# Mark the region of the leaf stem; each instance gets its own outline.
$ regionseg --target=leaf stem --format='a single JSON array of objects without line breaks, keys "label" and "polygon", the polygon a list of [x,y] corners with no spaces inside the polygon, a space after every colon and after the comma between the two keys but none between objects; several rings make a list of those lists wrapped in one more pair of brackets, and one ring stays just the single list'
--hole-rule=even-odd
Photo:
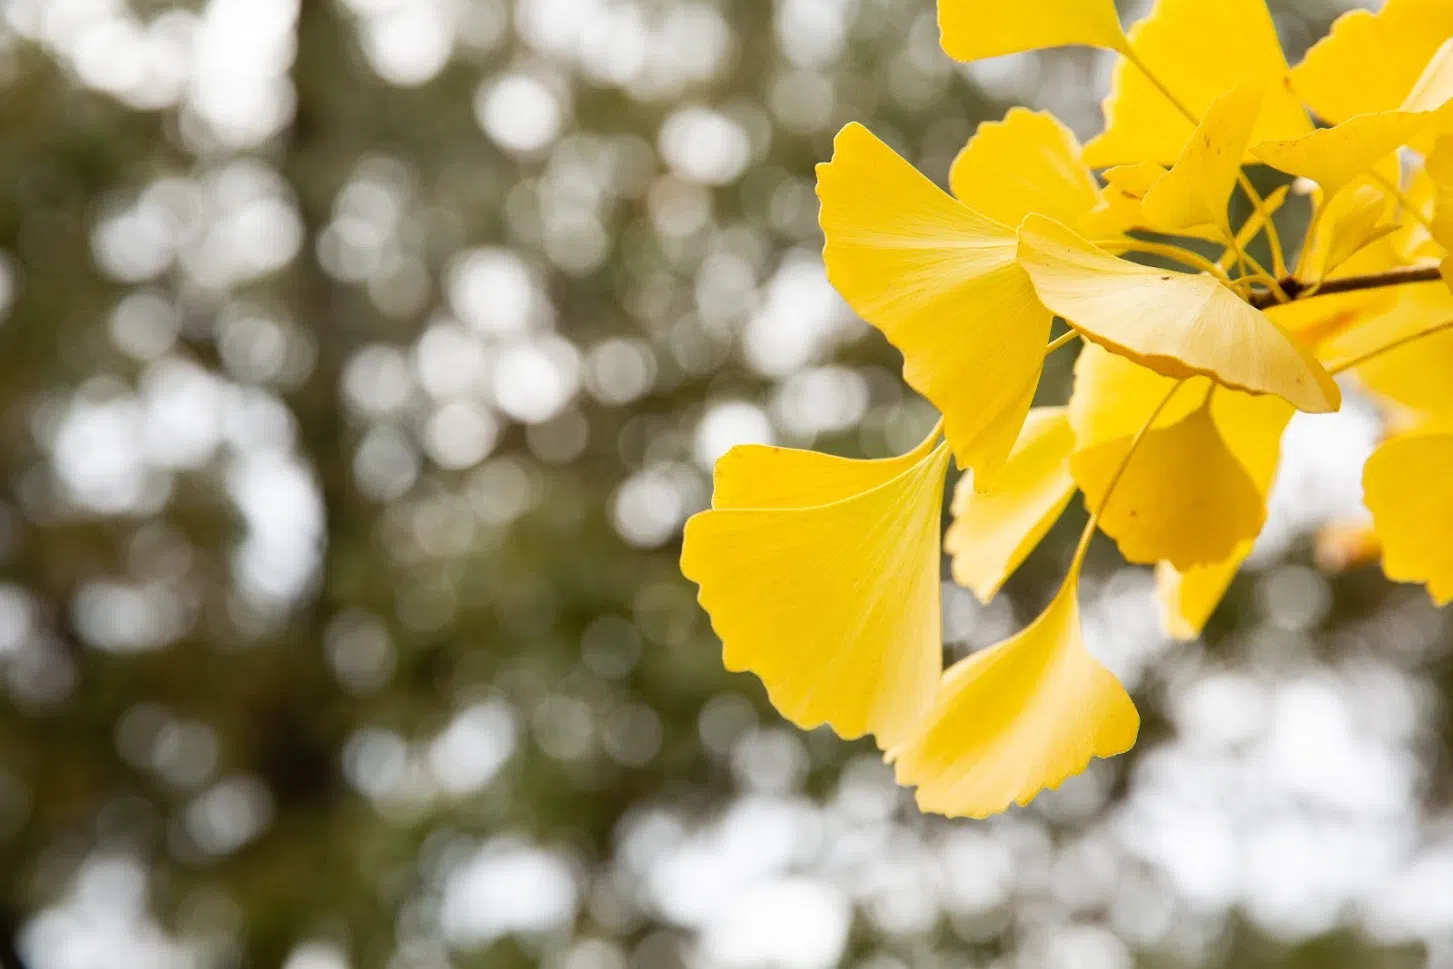
[{"label": "leaf stem", "polygon": [[1275,297],[1278,302],[1288,302],[1290,298],[1274,276],[1256,259],[1246,252],[1234,235],[1228,232],[1228,240],[1238,259],[1249,265],[1250,270],[1243,270],[1242,278],[1259,279],[1265,281],[1271,294]]},{"label": "leaf stem", "polygon": [[1260,195],[1244,172],[1238,172],[1238,183],[1252,204],[1256,214],[1262,221],[1272,258],[1274,273],[1279,276],[1287,274],[1284,251],[1277,228],[1270,212],[1266,211],[1266,202]]},{"label": "leaf stem", "polygon": [[1052,341],[1046,346],[1045,353],[1045,357],[1076,339],[1082,335],[1076,330],[1072,329]]}]

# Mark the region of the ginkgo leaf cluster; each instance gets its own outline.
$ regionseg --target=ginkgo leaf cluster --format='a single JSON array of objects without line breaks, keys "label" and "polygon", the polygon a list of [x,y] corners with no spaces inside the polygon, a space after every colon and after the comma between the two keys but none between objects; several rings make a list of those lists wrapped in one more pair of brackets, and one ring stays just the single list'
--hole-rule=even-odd
[{"label": "ginkgo leaf cluster", "polygon": [[[1162,0],[1126,31],[1111,0],[938,0],[943,51],[959,61],[1064,45],[1100,46],[1117,56],[1102,132],[1083,145],[1053,115],[1020,107],[981,125],[953,163],[946,192],[863,126],[848,124],[817,173],[827,277],[850,306],[903,354],[903,380],[942,413],[938,428],[902,457],[867,461],[772,447],[737,447],[718,462],[711,508],[687,522],[681,563],[722,641],[727,668],[757,674],[779,712],[803,729],[826,724],[845,738],[871,734],[924,810],[979,817],[1000,811],[1135,743],[1140,718],[1122,684],[1087,650],[1079,627],[1078,580],[1093,533],[1104,531],[1128,562],[1152,566],[1167,633],[1181,639],[1198,635],[1263,530],[1284,431],[1295,412],[1337,411],[1346,385],[1375,398],[1387,414],[1388,437],[1366,464],[1366,502],[1388,577],[1423,584],[1440,604],[1453,598],[1453,261],[1453,4],[1389,0],[1379,13],[1351,12],[1294,67],[1285,59],[1264,0]],[[1012,637],[943,669],[939,592],[945,551],[953,579],[988,602],[1079,493],[1090,516],[1061,588],[1043,612]],[[1033,407],[1046,354],[1078,342],[1073,393],[1063,406]],[[1277,215],[1292,189],[1308,192],[1313,210],[1303,239],[1283,239]],[[1254,165],[1282,172],[1283,186],[1263,199],[1245,173]],[[963,471],[942,533],[945,477],[952,459]],[[1262,238],[1269,266],[1251,255]],[[1069,330],[1051,341],[1056,318]]]}]

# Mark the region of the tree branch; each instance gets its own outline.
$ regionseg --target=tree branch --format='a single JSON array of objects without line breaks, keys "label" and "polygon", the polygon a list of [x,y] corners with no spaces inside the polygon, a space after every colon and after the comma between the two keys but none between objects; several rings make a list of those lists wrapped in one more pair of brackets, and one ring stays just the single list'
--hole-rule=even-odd
[{"label": "tree branch", "polygon": [[[1410,267],[1379,273],[1342,277],[1325,281],[1311,293],[1305,296],[1300,295],[1313,286],[1312,282],[1288,276],[1278,282],[1292,301],[1334,294],[1376,289],[1399,285],[1436,281],[1441,279],[1440,267],[1436,264]],[[1274,293],[1263,289],[1254,289],[1248,299],[1251,305],[1259,309],[1264,309],[1280,304]]]}]

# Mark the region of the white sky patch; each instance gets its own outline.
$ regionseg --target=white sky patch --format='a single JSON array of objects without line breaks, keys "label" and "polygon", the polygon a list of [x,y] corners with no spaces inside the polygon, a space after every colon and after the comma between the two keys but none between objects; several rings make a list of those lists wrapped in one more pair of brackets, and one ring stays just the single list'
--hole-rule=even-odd
[{"label": "white sky patch", "polygon": [[562,857],[552,851],[503,836],[486,843],[444,877],[438,918],[445,937],[455,946],[462,949],[479,948],[500,937],[518,933],[540,933],[567,929],[574,920],[579,899],[572,869]]}]

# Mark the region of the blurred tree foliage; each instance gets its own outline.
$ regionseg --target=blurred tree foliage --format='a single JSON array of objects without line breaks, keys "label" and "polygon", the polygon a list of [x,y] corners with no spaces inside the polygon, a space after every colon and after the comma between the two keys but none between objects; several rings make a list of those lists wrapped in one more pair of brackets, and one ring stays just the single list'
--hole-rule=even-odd
[{"label": "blurred tree foliage", "polygon": [[[0,966],[19,967],[52,937],[33,928],[96,857],[129,857],[145,870],[157,919],[203,965],[279,966],[307,939],[332,940],[359,966],[529,966],[541,947],[509,938],[447,953],[435,930],[439,875],[466,846],[504,833],[555,845],[572,858],[585,903],[575,931],[616,939],[640,966],[672,965],[686,943],[648,910],[612,919],[607,873],[625,817],[658,802],[707,818],[737,790],[732,757],[704,739],[719,723],[772,722],[755,683],[723,672],[714,639],[676,567],[675,526],[706,493],[702,429],[715,401],[772,402],[778,440],[854,453],[886,453],[926,417],[901,391],[887,345],[851,324],[783,368],[752,361],[742,335],[791,264],[819,246],[811,174],[842,122],[864,120],[940,176],[976,120],[1001,111],[940,56],[927,0],[862,0],[818,23],[757,0],[684,5],[701,31],[724,30],[723,65],[649,91],[582,72],[516,29],[515,19],[568,15],[572,2],[456,2],[454,58],[420,84],[385,81],[365,21],[390,4],[266,3],[240,18],[282,16],[290,93],[275,131],[229,139],[182,93],[149,106],[86,82],[82,53],[48,17],[78,4],[18,4],[5,31],[0,127],[0,239],[13,298],[0,333],[0,675]],[[480,129],[481,80],[512,73],[543,78],[568,119],[557,140],[514,151]],[[1240,927],[1212,952],[1215,965],[1413,966],[1421,956],[1344,934],[1299,951]],[[513,711],[512,752],[478,784],[429,770],[431,744],[467,709]],[[461,251],[498,246],[518,254],[535,286],[527,353],[464,316],[514,304],[510,278],[459,282]],[[918,962],[980,963],[1015,948],[1014,921],[965,934],[941,925],[915,939],[886,942],[861,922],[849,946]],[[746,134],[748,156],[715,186],[660,157],[670,119],[692,104],[711,106],[732,128],[696,128],[687,140]],[[783,420],[783,378],[832,357],[848,374],[851,420]],[[1362,622],[1390,595],[1377,576],[1339,579],[1330,624]],[[812,735],[807,790],[826,796],[861,746]],[[180,8],[152,0],[133,3],[136,24],[220,16],[220,1]],[[1043,63],[1052,83],[1089,88],[1095,61],[1078,53]],[[1234,666],[1248,590],[1241,587],[1212,640]],[[1057,564],[1033,560],[1010,592],[1040,597]],[[782,34],[829,47],[838,25],[847,33],[829,59],[783,51]],[[532,412],[528,391],[569,378],[563,398]],[[785,299],[778,317],[820,311],[818,302]],[[1050,385],[1066,386],[1070,364],[1056,357]],[[660,22],[673,5],[644,3],[642,15]],[[1146,736],[1170,729],[1150,715]]]}]

